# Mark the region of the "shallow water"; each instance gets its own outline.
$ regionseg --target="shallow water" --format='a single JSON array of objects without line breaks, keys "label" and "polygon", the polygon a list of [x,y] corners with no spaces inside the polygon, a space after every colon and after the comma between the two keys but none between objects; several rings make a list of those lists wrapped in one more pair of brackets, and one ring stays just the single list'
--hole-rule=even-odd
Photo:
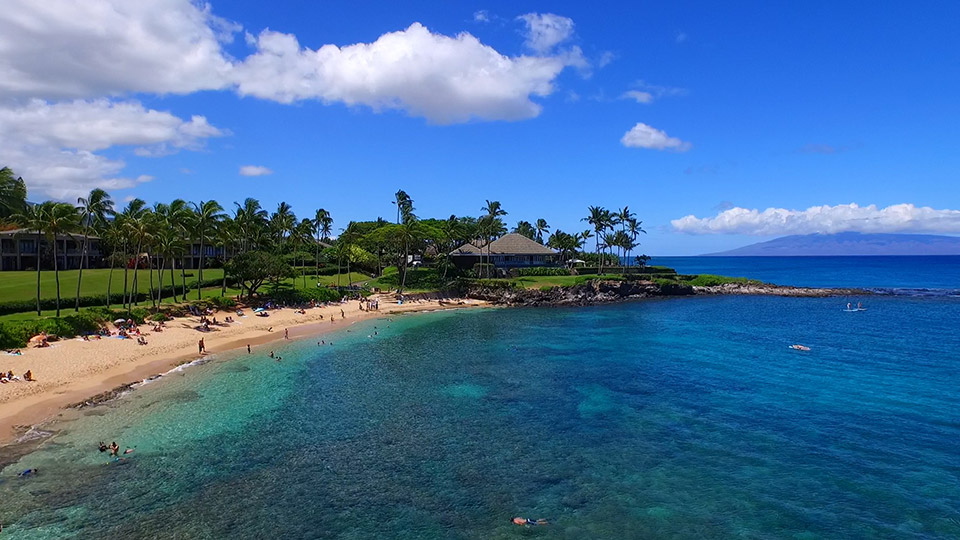
[{"label": "shallow water", "polygon": [[[40,449],[0,473],[0,516],[12,538],[156,538],[280,537],[285,538],[731,538],[927,538],[960,536],[960,468],[956,446],[960,430],[960,375],[953,352],[960,347],[960,302],[942,298],[870,298],[867,312],[844,313],[839,299],[713,297],[660,300],[588,308],[504,309],[436,313],[363,323],[333,337],[335,345],[320,347],[310,340],[273,346],[284,362],[242,352],[179,372],[59,426],[60,432]],[[137,448],[127,461],[112,464],[95,448],[99,439]],[[552,525],[524,530],[508,522],[512,516],[547,517]],[[35,478],[17,479],[16,472],[37,465],[42,472]],[[786,348],[795,342],[812,347],[806,354]]]}]

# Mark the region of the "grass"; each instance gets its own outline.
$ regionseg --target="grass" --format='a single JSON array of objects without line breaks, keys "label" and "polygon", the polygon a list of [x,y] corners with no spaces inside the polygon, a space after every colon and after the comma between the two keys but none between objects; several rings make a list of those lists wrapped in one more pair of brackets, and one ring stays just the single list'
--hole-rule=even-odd
[{"label": "grass", "polygon": [[[36,299],[36,287],[37,273],[33,271],[0,271],[0,301],[32,300]],[[106,295],[110,269],[84,269],[80,296]],[[61,299],[75,299],[79,271],[75,270],[60,271],[60,281]],[[56,298],[55,272],[51,271],[41,271],[41,298]],[[155,287],[160,283],[157,271],[138,270],[138,292],[148,293],[150,289],[150,274],[153,273]],[[123,269],[114,269],[111,292],[115,294],[123,291]],[[221,279],[223,275],[222,269],[204,269],[204,279]],[[198,270],[187,270],[187,283],[195,282],[199,277]],[[164,285],[170,286],[170,272],[164,270]],[[132,286],[134,270],[128,272],[128,286]],[[177,284],[181,283],[181,274],[179,269],[174,273]]]},{"label": "grass", "polygon": [[527,276],[500,280],[506,282],[512,282],[529,289],[562,286],[570,286],[580,284],[593,279],[615,279],[622,276],[612,274],[605,274],[601,275],[569,276]]}]

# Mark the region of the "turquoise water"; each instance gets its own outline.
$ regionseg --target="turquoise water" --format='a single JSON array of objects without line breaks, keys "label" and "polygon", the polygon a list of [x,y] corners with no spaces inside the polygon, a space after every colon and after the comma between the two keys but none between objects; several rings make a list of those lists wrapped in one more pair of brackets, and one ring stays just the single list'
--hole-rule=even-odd
[{"label": "turquoise water", "polygon": [[[0,472],[0,517],[10,538],[461,538],[931,538],[960,536],[960,369],[958,365],[960,302],[950,298],[870,297],[867,312],[843,313],[840,299],[745,297],[696,297],[583,308],[499,309],[435,313],[358,324],[323,348],[310,340],[274,346],[284,359],[280,364],[263,354],[223,356],[152,383],[111,404],[91,409],[60,424],[60,432],[37,451]],[[100,439],[138,448],[127,462],[109,465],[95,447]],[[550,526],[523,529],[508,522],[515,515],[552,520]],[[37,465],[41,475],[21,480],[15,472]],[[812,347],[806,354],[786,348],[795,342]]]}]

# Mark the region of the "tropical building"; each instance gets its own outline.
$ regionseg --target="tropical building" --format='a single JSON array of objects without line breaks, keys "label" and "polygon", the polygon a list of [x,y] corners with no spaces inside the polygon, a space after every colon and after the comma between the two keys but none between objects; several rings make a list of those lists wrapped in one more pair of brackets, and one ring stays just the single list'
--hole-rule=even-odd
[{"label": "tropical building", "polygon": [[482,262],[492,264],[497,268],[507,269],[514,268],[546,266],[560,266],[559,253],[518,233],[509,233],[487,244],[483,243],[481,249],[480,242],[464,244],[449,254],[453,262],[459,269],[469,269]]},{"label": "tropical building", "polygon": [[[49,238],[45,235],[40,235],[39,240],[36,231],[25,229],[14,229],[0,232],[0,271],[36,269],[39,264],[42,269],[53,269],[53,248]],[[59,269],[79,269],[81,264],[83,239],[79,236],[60,234],[56,236],[58,265]],[[101,266],[102,254],[99,237],[90,236],[87,248],[87,268]]]}]

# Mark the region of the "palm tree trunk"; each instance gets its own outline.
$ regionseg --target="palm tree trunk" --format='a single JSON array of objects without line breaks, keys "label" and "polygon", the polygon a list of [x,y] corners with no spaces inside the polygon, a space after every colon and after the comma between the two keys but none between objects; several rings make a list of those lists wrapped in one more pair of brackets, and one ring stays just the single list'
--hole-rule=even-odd
[{"label": "palm tree trunk", "polygon": [[178,302],[178,296],[176,291],[175,276],[175,272],[176,258],[171,256],[171,265],[170,269],[171,277],[171,281],[170,279],[172,290],[173,300],[174,304]]},{"label": "palm tree trunk", "polygon": [[111,263],[110,270],[108,276],[107,296],[106,301],[106,306],[108,310],[111,305],[111,294],[112,280],[112,276],[114,269],[115,264],[113,260],[114,257],[111,256]]},{"label": "palm tree trunk", "polygon": [[199,267],[198,290],[198,300],[202,299],[201,298],[201,293],[203,277],[204,250],[204,236],[201,230],[200,241],[200,254]]},{"label": "palm tree trunk", "polygon": [[124,242],[123,252],[124,272],[124,307],[129,306],[128,286],[129,260],[127,256],[126,246],[126,242]]},{"label": "palm tree trunk", "polygon": [[37,316],[41,317],[41,302],[40,300],[41,290],[41,238],[42,232],[38,229],[37,244],[36,248],[37,250],[37,256],[36,260],[37,270]]},{"label": "palm tree trunk", "polygon": [[154,303],[155,307],[162,306],[162,291],[163,293],[162,285],[163,273],[166,259],[164,256],[161,260],[161,262],[158,274],[158,279],[157,300],[155,304]]},{"label": "palm tree trunk", "polygon": [[57,245],[56,235],[54,235],[53,242],[54,267],[55,271],[56,291],[56,317],[60,317],[60,294],[59,271]]},{"label": "palm tree trunk", "polygon": [[148,255],[148,269],[150,277],[150,296],[153,307],[156,309],[157,305],[154,294],[155,293],[153,275],[153,263],[152,258]]},{"label": "palm tree trunk", "polygon": [[81,257],[76,295],[75,308],[75,312],[79,312],[79,307],[81,290],[82,276],[83,270],[87,256],[88,236],[86,228],[84,231],[83,246],[81,250]]},{"label": "palm tree trunk", "polygon": [[597,231],[595,240],[596,246],[596,252],[598,256],[598,275],[602,274],[603,260],[600,254],[599,241],[599,236],[601,232]]},{"label": "palm tree trunk", "polygon": [[182,262],[181,266],[182,288],[182,301],[187,301],[187,289],[185,275],[185,262]]},{"label": "palm tree trunk", "polygon": [[139,272],[139,254],[142,248],[142,242],[138,241],[137,247],[134,256],[134,268],[130,308],[132,309],[133,304],[139,305],[139,292],[138,288],[139,284],[138,280]]}]

